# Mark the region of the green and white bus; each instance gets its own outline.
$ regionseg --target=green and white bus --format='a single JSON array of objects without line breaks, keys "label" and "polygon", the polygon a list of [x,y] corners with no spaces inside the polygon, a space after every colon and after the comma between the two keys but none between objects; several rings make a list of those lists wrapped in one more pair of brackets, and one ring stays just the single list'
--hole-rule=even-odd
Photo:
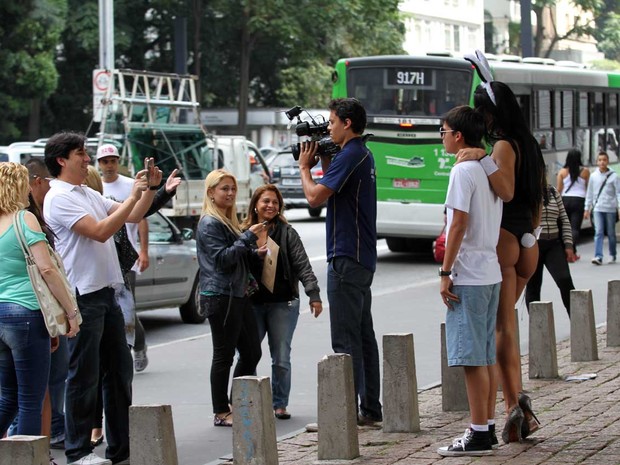
[{"label": "green and white bus", "polygon": [[[341,59],[335,66],[333,97],[355,97],[365,106],[368,117],[367,132],[375,135],[367,142],[376,159],[378,208],[377,229],[379,237],[385,238],[391,251],[418,251],[430,247],[430,243],[440,232],[444,223],[443,208],[450,171],[455,157],[445,152],[438,132],[442,115],[455,106],[472,103],[474,90],[480,81],[471,64],[462,58],[431,56],[376,56]],[[555,185],[555,175],[564,162],[567,151],[574,146],[581,149],[585,163],[594,164],[598,151],[607,150],[611,163],[616,163],[620,136],[620,74],[553,65],[490,61],[495,80],[506,82],[514,92],[535,136],[541,145],[551,183]]]}]

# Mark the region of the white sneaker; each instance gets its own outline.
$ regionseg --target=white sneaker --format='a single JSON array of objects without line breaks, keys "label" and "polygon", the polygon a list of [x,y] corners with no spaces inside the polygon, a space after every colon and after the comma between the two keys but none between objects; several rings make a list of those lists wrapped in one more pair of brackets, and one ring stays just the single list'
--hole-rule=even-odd
[{"label": "white sneaker", "polygon": [[112,461],[107,459],[102,458],[98,456],[94,453],[92,453],[76,461],[66,464],[69,465],[112,465]]},{"label": "white sneaker", "polygon": [[147,349],[145,348],[144,350],[134,351],[134,368],[136,372],[140,372],[144,371],[147,367],[149,362],[148,357],[146,353]]},{"label": "white sneaker", "polygon": [[608,262],[608,264],[615,264],[616,262],[616,258],[615,256],[611,258]]}]

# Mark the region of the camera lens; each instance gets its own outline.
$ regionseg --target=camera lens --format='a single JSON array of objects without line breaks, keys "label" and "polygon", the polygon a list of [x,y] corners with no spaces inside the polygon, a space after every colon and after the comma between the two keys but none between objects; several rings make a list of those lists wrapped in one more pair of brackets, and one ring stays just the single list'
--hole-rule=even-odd
[{"label": "camera lens", "polygon": [[311,130],[309,122],[305,121],[298,124],[297,124],[295,129],[297,136],[307,136],[311,134]]}]

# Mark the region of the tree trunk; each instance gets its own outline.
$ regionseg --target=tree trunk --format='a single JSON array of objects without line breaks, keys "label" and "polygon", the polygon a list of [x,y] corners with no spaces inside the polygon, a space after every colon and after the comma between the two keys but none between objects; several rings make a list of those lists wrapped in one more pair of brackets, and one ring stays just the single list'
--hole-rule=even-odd
[{"label": "tree trunk", "polygon": [[246,135],[247,129],[247,117],[249,93],[249,73],[250,63],[251,41],[249,26],[250,8],[251,0],[248,0],[243,10],[242,15],[241,53],[240,74],[240,81],[238,126],[240,135]]}]

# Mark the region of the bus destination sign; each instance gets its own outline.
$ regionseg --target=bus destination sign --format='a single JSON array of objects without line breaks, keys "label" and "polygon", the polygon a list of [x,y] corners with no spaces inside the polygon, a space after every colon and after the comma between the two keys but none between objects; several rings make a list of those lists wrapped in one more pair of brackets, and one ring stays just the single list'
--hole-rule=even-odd
[{"label": "bus destination sign", "polygon": [[432,90],[435,86],[434,80],[435,74],[432,69],[422,68],[386,68],[386,88],[410,88]]}]

